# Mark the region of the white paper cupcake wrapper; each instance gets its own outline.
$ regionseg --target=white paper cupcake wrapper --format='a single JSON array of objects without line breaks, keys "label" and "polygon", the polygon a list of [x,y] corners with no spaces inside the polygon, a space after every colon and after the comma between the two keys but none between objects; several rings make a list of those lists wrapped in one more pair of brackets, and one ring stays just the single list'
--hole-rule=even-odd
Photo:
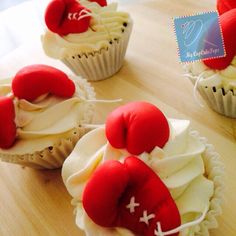
[{"label": "white paper cupcake wrapper", "polygon": [[224,92],[223,93],[223,88],[218,88],[213,90],[213,88],[206,87],[200,86],[199,89],[200,94],[203,96],[207,103],[209,107],[210,107],[217,112],[221,114],[232,118],[236,118],[236,97],[233,93],[232,91]]},{"label": "white paper cupcake wrapper", "polygon": [[[192,231],[194,236],[209,236],[209,229],[217,228],[218,224],[216,218],[216,217],[222,213],[222,204],[224,200],[224,195],[225,185],[224,181],[225,177],[225,168],[224,164],[220,161],[220,155],[216,152],[214,147],[212,144],[208,144],[206,137],[200,137],[198,131],[191,131],[192,135],[200,139],[200,141],[207,147],[202,156],[205,166],[205,171],[208,179],[212,180],[214,184],[214,193],[210,201],[209,209],[204,220],[198,225],[193,227]],[[190,236],[192,235],[187,235]]]},{"label": "white paper cupcake wrapper", "polygon": [[[197,86],[199,92],[204,99],[208,106],[215,111],[219,113],[228,117],[235,118],[236,118],[236,95],[234,95],[233,91],[227,91],[222,87],[218,88],[214,87],[209,87],[201,86],[199,83]],[[187,77],[190,79],[193,84],[195,84],[197,80],[197,76],[188,75]]]},{"label": "white paper cupcake wrapper", "polygon": [[[30,153],[22,155],[13,155],[0,153],[0,160],[7,162],[18,164],[38,169],[53,169],[61,167],[65,159],[69,156],[78,140],[86,133],[90,130],[79,126],[70,131],[69,137],[63,139],[59,139],[55,144],[40,151],[34,153]],[[74,80],[77,85],[77,92],[82,93],[83,98],[91,99],[95,99],[95,93],[93,89],[88,82],[84,79],[77,79],[74,76]],[[94,111],[94,106],[90,103],[86,103],[86,114],[82,115],[85,117],[80,122],[80,124],[88,124],[92,122],[93,115]]]},{"label": "white paper cupcake wrapper", "polygon": [[1,154],[1,160],[7,162],[18,164],[25,166],[31,167],[37,169],[51,169],[60,168],[62,165],[66,157],[70,154],[78,140],[86,133],[85,129],[84,129],[80,127],[76,127],[71,133],[71,137],[66,139],[62,139],[57,143],[39,152],[31,153],[33,154],[17,155],[7,155]]},{"label": "white paper cupcake wrapper", "polygon": [[132,30],[132,23],[131,21],[123,35],[123,37],[117,40],[113,40],[107,49],[101,49],[100,51],[93,54],[74,55],[63,59],[62,62],[70,68],[76,75],[80,75],[90,81],[96,81],[105,79],[115,74],[122,66],[126,52],[129,40],[130,35]]}]

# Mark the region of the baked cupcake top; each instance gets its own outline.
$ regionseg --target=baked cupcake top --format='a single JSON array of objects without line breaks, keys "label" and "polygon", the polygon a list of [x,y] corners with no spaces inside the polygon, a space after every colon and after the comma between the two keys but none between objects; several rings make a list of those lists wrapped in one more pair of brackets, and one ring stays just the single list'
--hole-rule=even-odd
[{"label": "baked cupcake top", "polygon": [[32,153],[36,151],[40,151],[47,147],[53,146],[58,139],[69,137],[76,127],[82,122],[88,123],[86,115],[91,109],[86,100],[90,99],[94,99],[94,93],[87,83],[81,79],[69,77],[63,72],[53,67],[44,65],[31,65],[23,68],[11,79],[0,80],[0,132],[0,154],[20,154]]},{"label": "baked cupcake top", "polygon": [[103,49],[107,49],[109,45],[114,43],[122,38],[122,35],[131,30],[132,26],[132,21],[128,13],[117,10],[117,3],[112,3],[107,5],[106,1],[93,1],[83,0],[79,1],[75,0],[53,0],[47,7],[45,15],[45,21],[48,29],[42,37],[42,44],[46,54],[54,58],[61,59],[68,56],[72,56],[77,54],[81,56],[89,53],[93,54]]},{"label": "baked cupcake top", "polygon": [[209,208],[209,203],[213,193],[213,182],[205,177],[204,163],[202,157],[205,147],[190,131],[190,121],[183,120],[166,119],[162,112],[153,105],[143,102],[134,102],[118,108],[108,116],[106,127],[94,130],[84,136],[77,144],[74,150],[64,163],[62,169],[62,176],[67,189],[73,198],[72,202],[76,208],[76,224],[85,231],[86,235],[157,235],[161,232],[168,232],[172,235],[191,235],[191,228],[185,227],[201,222]]},{"label": "baked cupcake top", "polygon": [[194,76],[198,76],[200,75],[202,79],[198,82],[204,86],[224,87],[227,91],[231,89],[236,89],[236,48],[235,46],[236,36],[235,32],[236,28],[236,5],[231,1],[227,1],[217,0],[217,9],[220,15],[220,21],[226,54],[225,57],[204,60],[201,62],[197,62],[186,66],[187,71],[191,73]]}]

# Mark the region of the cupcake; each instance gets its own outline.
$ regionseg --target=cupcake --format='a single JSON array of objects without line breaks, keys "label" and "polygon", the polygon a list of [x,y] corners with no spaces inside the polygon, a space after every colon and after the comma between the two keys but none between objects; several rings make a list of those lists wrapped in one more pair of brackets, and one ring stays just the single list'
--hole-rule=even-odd
[{"label": "cupcake", "polygon": [[92,87],[88,84],[86,80],[73,76],[68,76],[63,72],[53,67],[45,65],[30,65],[19,70],[13,78],[0,80],[0,160],[40,169],[52,169],[61,167],[66,157],[70,154],[78,140],[88,131],[82,124],[88,124],[92,121],[93,113],[93,105],[86,100],[94,99],[95,95]]},{"label": "cupcake", "polygon": [[167,119],[159,109],[153,105],[145,102],[133,102],[118,108],[108,116],[105,127],[101,127],[86,134],[76,145],[70,156],[65,161],[62,168],[62,175],[65,186],[73,198],[72,203],[75,207],[76,223],[78,227],[84,231],[87,236],[101,235],[106,236],[133,236],[137,235],[144,236],[167,235],[178,236],[209,235],[209,229],[217,226],[215,216],[221,213],[224,168],[219,159],[219,155],[215,152],[213,146],[207,143],[206,139],[199,136],[197,132],[190,129],[190,122],[186,120]]},{"label": "cupcake", "polygon": [[221,58],[209,59],[194,63],[186,66],[187,77],[193,82],[200,93],[210,108],[219,113],[228,117],[236,118],[236,42],[236,36],[235,32],[236,26],[236,5],[231,2],[233,1],[225,1],[219,0],[217,3],[217,8],[220,15],[220,22],[225,46],[226,56]]},{"label": "cupcake", "polygon": [[106,0],[89,1],[87,0],[76,1],[78,0],[52,0],[47,7],[45,14],[45,21],[48,29],[42,37],[42,43],[45,53],[50,57],[57,59],[59,59],[67,65],[74,73],[92,81],[102,80],[111,76],[117,72],[121,67],[123,63],[132,27],[132,21],[128,13],[119,11],[117,9],[117,3],[106,4]]}]

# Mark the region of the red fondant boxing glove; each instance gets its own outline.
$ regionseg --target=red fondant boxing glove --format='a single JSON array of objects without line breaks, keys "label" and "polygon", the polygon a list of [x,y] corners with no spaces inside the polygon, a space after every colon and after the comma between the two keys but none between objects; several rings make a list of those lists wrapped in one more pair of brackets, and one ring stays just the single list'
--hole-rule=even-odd
[{"label": "red fondant boxing glove", "polygon": [[217,0],[217,9],[220,15],[234,8],[236,8],[236,1],[234,0]]},{"label": "red fondant boxing glove", "polygon": [[224,42],[226,54],[226,56],[221,58],[211,59],[204,60],[204,64],[213,69],[217,69],[220,70],[224,69],[228,66],[229,66],[231,62],[236,54],[236,43],[235,45],[236,39],[236,8],[226,12],[220,16],[220,23],[221,25]]},{"label": "red fondant boxing glove", "polygon": [[[124,164],[114,160],[106,162],[95,171],[85,188],[83,195],[83,205],[86,212],[91,219],[97,224],[104,227],[123,227],[128,229],[138,235],[149,236],[154,236],[157,228],[157,223],[159,222],[163,232],[177,228],[181,223],[178,209],[167,188],[158,176],[142,161],[135,157],[129,157],[125,159]],[[177,233],[170,235],[179,235]]]},{"label": "red fondant boxing glove", "polygon": [[9,97],[0,97],[0,148],[10,148],[13,144],[15,140],[16,134],[16,126],[14,121],[15,119],[15,114],[14,105],[12,99]]},{"label": "red fondant boxing glove", "polygon": [[104,7],[102,6],[107,6],[107,1],[105,0],[88,0],[91,2],[97,2],[100,6]]},{"label": "red fondant boxing glove", "polygon": [[63,72],[51,66],[35,64],[37,65],[33,65],[27,66],[21,69],[15,76],[12,82],[12,90],[15,96],[21,99],[25,99],[29,101],[33,101],[34,100],[41,95],[48,93],[55,94],[53,95],[67,98],[72,97],[75,91],[75,85],[73,81],[69,79],[67,75]]},{"label": "red fondant boxing glove", "polygon": [[66,35],[70,33],[81,33],[87,31],[90,23],[91,16],[88,15],[88,12],[90,12],[90,10],[81,5],[78,1],[74,0],[52,0],[49,4],[46,9],[45,16],[45,22],[47,26],[51,31],[60,35]]},{"label": "red fondant boxing glove", "polygon": [[106,135],[109,142],[113,147],[118,148],[126,148],[128,152],[135,155],[139,155],[143,152],[151,152],[155,146],[162,148],[169,139],[169,127],[168,122],[166,118],[162,112],[156,107],[150,103],[142,102],[133,102],[126,105],[120,107],[113,111],[108,117],[106,123]]}]

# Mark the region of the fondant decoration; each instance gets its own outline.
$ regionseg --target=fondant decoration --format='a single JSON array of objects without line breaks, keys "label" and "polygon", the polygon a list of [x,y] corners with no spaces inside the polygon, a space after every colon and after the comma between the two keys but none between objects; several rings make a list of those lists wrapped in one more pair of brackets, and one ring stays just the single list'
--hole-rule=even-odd
[{"label": "fondant decoration", "polygon": [[220,16],[220,22],[222,30],[224,41],[226,56],[221,58],[212,59],[206,60],[204,60],[204,64],[209,67],[213,69],[221,70],[224,69],[229,66],[231,62],[236,54],[236,43],[235,45],[236,39],[236,8],[226,12]]},{"label": "fondant decoration", "polygon": [[78,1],[74,0],[52,0],[49,4],[46,9],[45,16],[45,21],[47,26],[49,30],[62,36],[72,33],[81,33],[87,31],[90,24],[90,20],[91,18],[90,14],[90,10],[80,4]]},{"label": "fondant decoration", "polygon": [[217,9],[220,15],[234,8],[236,8],[236,1],[234,0],[217,0]]},{"label": "fondant decoration", "polygon": [[122,148],[126,148],[128,152],[134,155],[138,155],[144,152],[150,152],[157,146],[161,148],[165,145],[169,138],[169,127],[168,122],[166,118],[162,112],[155,106],[149,103],[143,102],[133,102],[126,105],[120,107],[113,111],[108,117],[106,123],[106,135],[109,142],[113,147],[121,149]]},{"label": "fondant decoration", "polygon": [[16,126],[14,121],[15,117],[15,113],[13,101],[11,97],[0,97],[0,148],[2,148],[6,149],[11,147],[14,143],[16,136]]},{"label": "fondant decoration", "polygon": [[88,0],[91,2],[97,2],[100,6],[104,7],[102,6],[107,6],[107,1],[105,0]]},{"label": "fondant decoration", "polygon": [[[107,161],[96,170],[87,184],[83,193],[83,205],[86,212],[91,219],[97,224],[104,227],[123,227],[129,229],[137,235],[152,236],[156,235],[156,232],[159,232],[158,228],[160,225],[163,232],[173,229],[180,226],[181,222],[178,209],[167,188],[158,176],[143,162],[136,157],[132,156],[125,159],[123,164],[114,160]],[[177,233],[173,233],[172,236],[179,234]]]},{"label": "fondant decoration", "polygon": [[72,97],[75,91],[75,85],[73,81],[69,79],[67,75],[63,72],[53,67],[39,64],[34,65],[26,66],[19,71],[15,76],[12,82],[12,90],[14,95],[20,99],[25,99],[29,101],[33,101],[40,96],[48,93],[52,94],[56,96],[67,98]]}]

